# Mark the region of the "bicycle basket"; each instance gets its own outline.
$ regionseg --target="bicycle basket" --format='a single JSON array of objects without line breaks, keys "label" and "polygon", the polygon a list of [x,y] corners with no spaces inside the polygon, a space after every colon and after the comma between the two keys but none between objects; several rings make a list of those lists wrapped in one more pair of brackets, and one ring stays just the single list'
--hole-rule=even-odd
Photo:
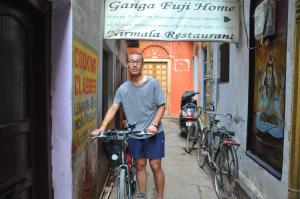
[{"label": "bicycle basket", "polygon": [[103,144],[104,151],[111,167],[116,167],[120,165],[121,163],[121,149],[122,145],[121,141],[117,141],[111,140],[109,141],[105,141]]}]

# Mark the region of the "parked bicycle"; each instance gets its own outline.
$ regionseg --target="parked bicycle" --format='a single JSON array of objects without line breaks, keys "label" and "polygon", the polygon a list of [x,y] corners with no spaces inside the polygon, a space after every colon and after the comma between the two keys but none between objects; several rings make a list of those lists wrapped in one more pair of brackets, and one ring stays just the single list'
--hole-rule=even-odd
[{"label": "parked bicycle", "polygon": [[213,112],[207,112],[210,116],[210,122],[208,127],[204,128],[199,139],[198,144],[198,152],[197,159],[200,167],[202,168],[207,160],[209,166],[213,169],[215,169],[214,184],[215,190],[218,198],[222,198],[231,197],[234,190],[235,184],[238,179],[239,175],[239,168],[237,156],[236,151],[240,145],[237,141],[233,140],[235,133],[226,129],[227,128],[223,127],[219,128],[217,124],[221,121],[216,119],[216,115],[233,117],[229,114],[221,114]]},{"label": "parked bicycle", "polygon": [[197,107],[197,116],[190,127],[188,129],[186,141],[186,152],[190,153],[194,148],[195,144],[197,143],[200,136],[201,136],[201,132],[202,132],[205,125],[204,124],[203,113],[206,111],[214,111],[214,109],[213,105],[209,104],[209,108],[203,107]]},{"label": "parked bicycle", "polygon": [[115,141],[115,144],[120,146],[117,151],[111,154],[110,155],[109,159],[119,162],[116,167],[115,170],[118,181],[117,196],[118,199],[132,199],[136,188],[136,172],[134,159],[130,157],[127,147],[127,140],[132,136],[138,137],[149,136],[146,130],[138,131],[134,130],[135,125],[129,125],[129,128],[121,130],[115,130],[115,129],[104,132],[97,136],[91,138],[98,138],[105,141]]}]

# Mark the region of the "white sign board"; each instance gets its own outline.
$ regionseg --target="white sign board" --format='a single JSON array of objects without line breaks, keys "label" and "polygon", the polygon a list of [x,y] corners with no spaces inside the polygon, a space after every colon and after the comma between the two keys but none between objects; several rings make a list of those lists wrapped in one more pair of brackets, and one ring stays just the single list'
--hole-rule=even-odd
[{"label": "white sign board", "polygon": [[239,7],[238,0],[164,0],[106,0],[105,7],[105,39],[127,39],[150,40],[183,41],[215,41],[238,42],[239,38]]}]

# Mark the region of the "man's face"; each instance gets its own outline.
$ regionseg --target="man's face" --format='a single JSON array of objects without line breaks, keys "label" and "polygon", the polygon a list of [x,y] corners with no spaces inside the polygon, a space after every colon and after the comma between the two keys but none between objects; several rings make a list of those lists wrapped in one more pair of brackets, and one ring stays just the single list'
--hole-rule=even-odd
[{"label": "man's face", "polygon": [[140,75],[142,70],[143,63],[142,62],[142,57],[140,55],[136,54],[130,54],[128,60],[127,64],[129,73],[131,74],[129,75],[135,76]]}]

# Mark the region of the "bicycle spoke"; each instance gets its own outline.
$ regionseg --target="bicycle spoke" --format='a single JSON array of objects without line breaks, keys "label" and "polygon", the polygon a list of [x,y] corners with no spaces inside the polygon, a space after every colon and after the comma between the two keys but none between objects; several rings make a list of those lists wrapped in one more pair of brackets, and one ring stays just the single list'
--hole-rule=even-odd
[{"label": "bicycle spoke", "polygon": [[230,197],[232,194],[234,189],[235,183],[235,178],[234,171],[239,168],[237,168],[237,165],[235,155],[232,149],[228,147],[224,147],[216,159],[217,170],[215,176],[215,184],[214,182],[216,192],[219,198],[226,197]]},{"label": "bicycle spoke", "polygon": [[204,166],[206,160],[207,154],[207,131],[208,130],[204,129],[199,138],[198,143],[198,152],[197,157],[198,163],[201,168]]}]

